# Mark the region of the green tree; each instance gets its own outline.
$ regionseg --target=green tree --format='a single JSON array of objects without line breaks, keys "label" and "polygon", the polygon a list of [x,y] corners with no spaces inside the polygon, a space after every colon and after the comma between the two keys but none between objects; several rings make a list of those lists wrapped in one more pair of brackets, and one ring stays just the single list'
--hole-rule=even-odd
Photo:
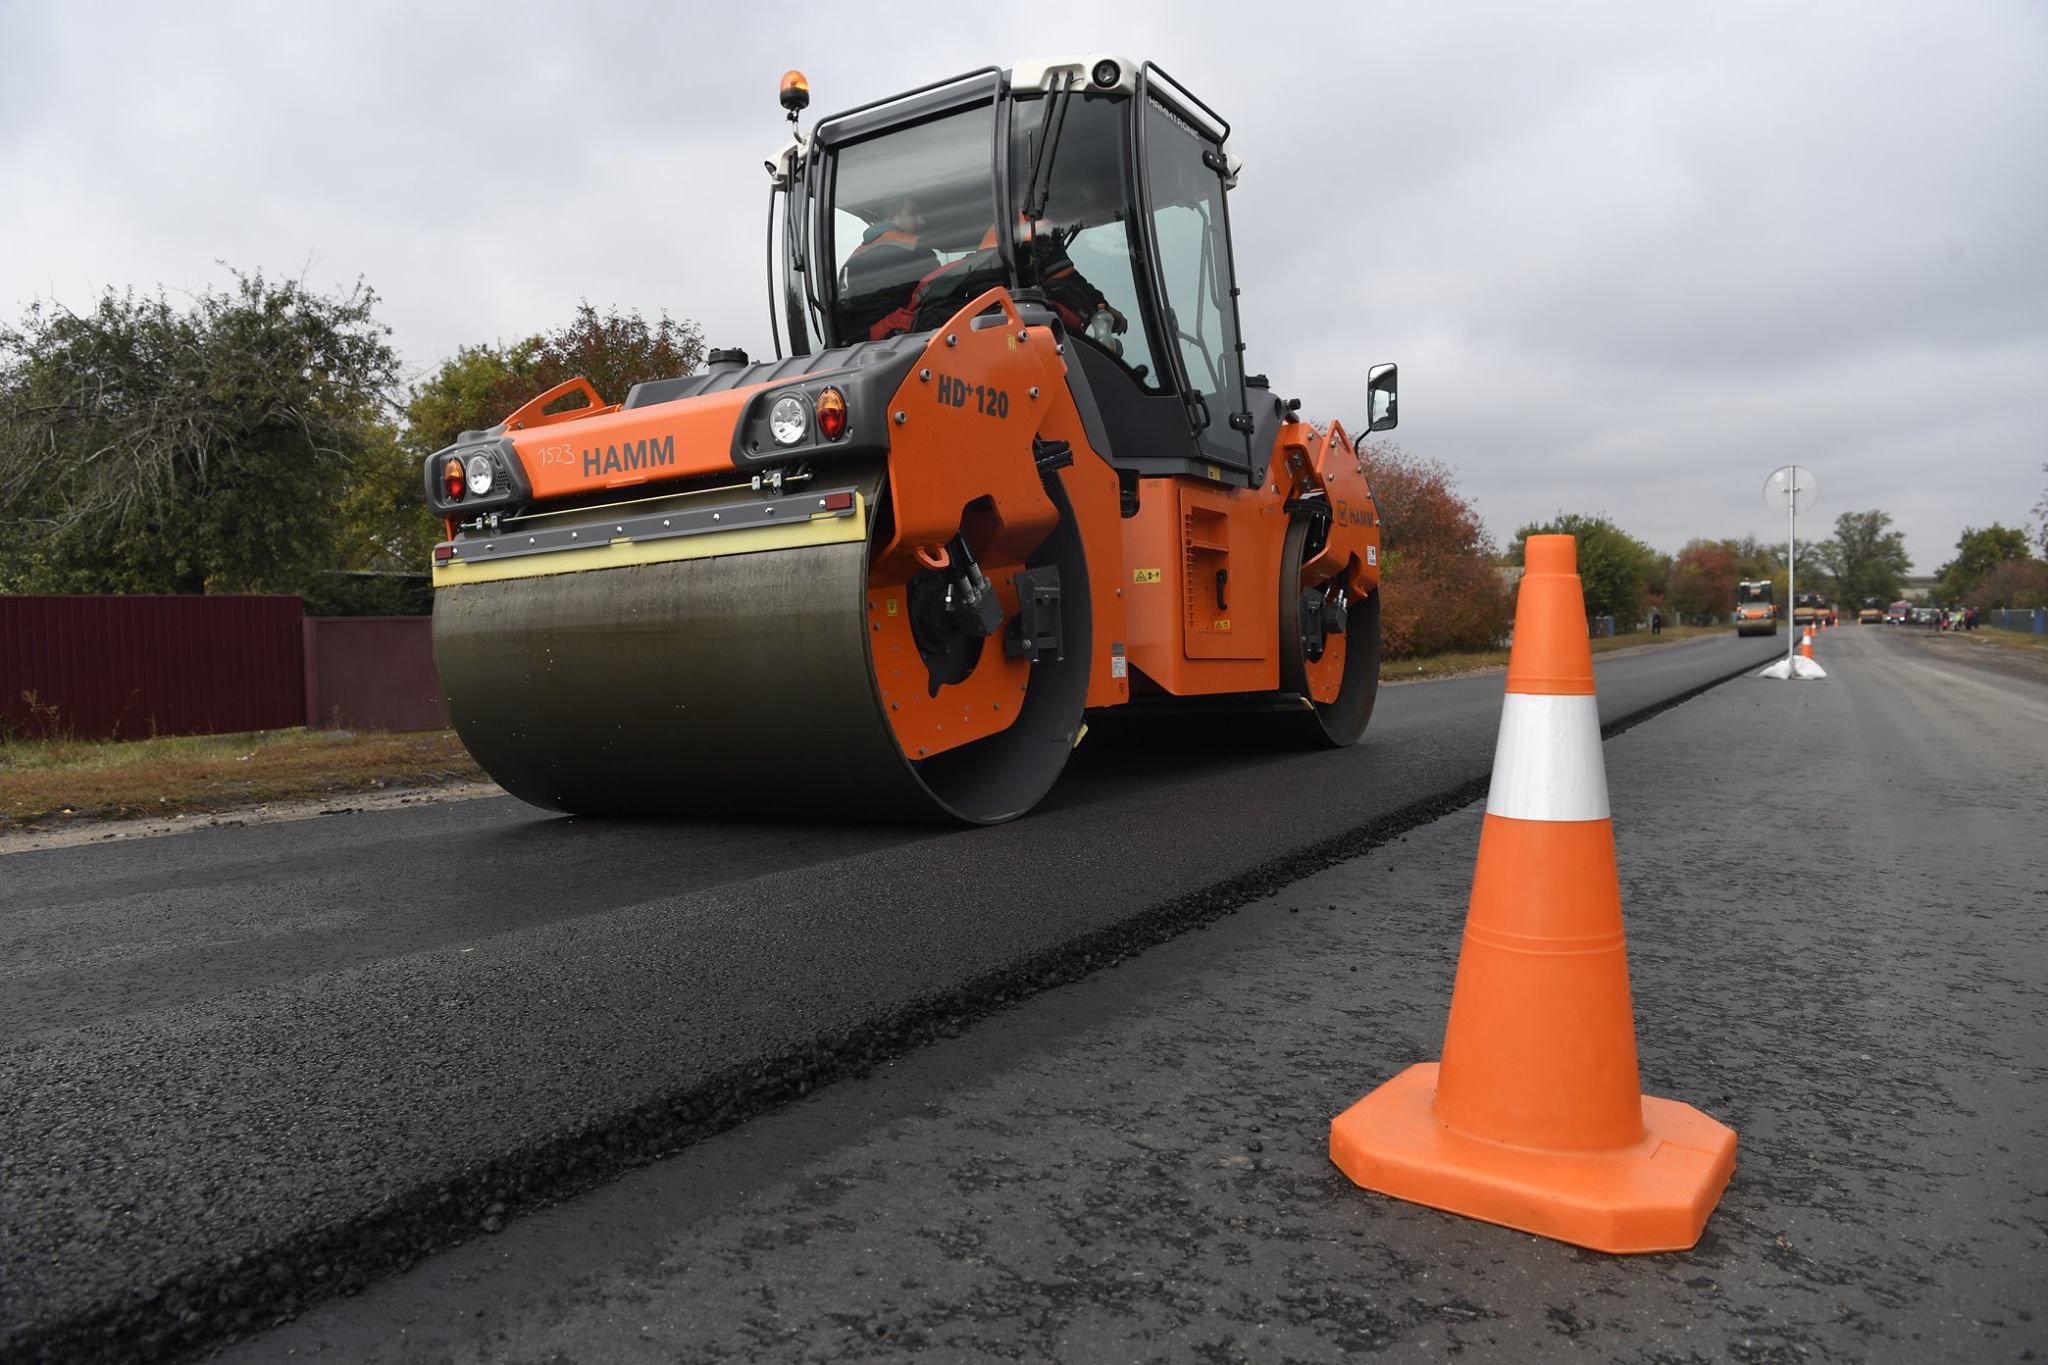
[{"label": "green tree", "polygon": [[[406,406],[406,446],[420,460],[455,441],[463,431],[489,429],[537,395],[571,378],[588,378],[605,402],[621,402],[635,383],[690,374],[700,365],[706,353],[701,329],[695,322],[674,320],[664,313],[651,323],[637,311],[599,313],[587,300],[565,326],[509,344],[466,346],[414,389]],[[570,410],[583,402],[573,395],[552,406],[549,411]]]},{"label": "green tree", "polygon": [[1935,588],[1936,600],[1943,604],[1959,603],[2006,561],[2030,558],[2030,541],[2025,531],[1994,524],[1986,529],[1966,528],[1957,543],[1957,556],[1938,570]]},{"label": "green tree", "polygon": [[398,365],[367,285],[331,297],[296,281],[235,272],[231,288],[203,292],[181,309],[164,296],[108,291],[85,314],[37,304],[18,328],[0,329],[0,517],[12,530],[0,545],[0,589],[19,591],[290,591],[336,560],[336,507],[390,445],[379,423],[397,381]]},{"label": "green tree", "polygon": [[542,342],[535,336],[508,346],[490,345],[465,346],[411,390],[405,409],[405,441],[408,449],[422,458],[455,442],[464,431],[489,428],[544,388],[535,379],[535,356]]},{"label": "green tree", "polygon": [[1512,563],[1522,564],[1526,539],[1533,534],[1570,534],[1577,538],[1577,561],[1589,617],[1614,616],[1618,629],[1627,629],[1645,618],[1649,581],[1658,556],[1652,548],[1621,530],[1604,516],[1562,513],[1547,522],[1523,526],[1517,532],[1511,554]]},{"label": "green tree", "polygon": [[1898,598],[1911,564],[1901,532],[1890,529],[1892,518],[1885,512],[1874,510],[1842,513],[1837,519],[1834,537],[1815,546],[1817,560],[1833,582],[1833,596],[1839,607],[1852,611],[1867,597],[1887,604]]},{"label": "green tree", "polygon": [[[2033,513],[2037,519],[2036,533],[2042,556],[2048,559],[2048,489],[2044,489],[2043,497],[2033,507]],[[2048,475],[2048,461],[2042,464],[2042,472]]]}]

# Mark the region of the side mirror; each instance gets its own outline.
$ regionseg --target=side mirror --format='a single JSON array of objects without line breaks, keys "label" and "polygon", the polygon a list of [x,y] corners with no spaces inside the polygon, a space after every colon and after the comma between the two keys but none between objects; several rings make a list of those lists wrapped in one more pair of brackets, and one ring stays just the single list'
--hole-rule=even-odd
[{"label": "side mirror", "polygon": [[1391,430],[1398,425],[1398,367],[1390,362],[1372,366],[1368,378],[1369,418],[1368,432]]}]

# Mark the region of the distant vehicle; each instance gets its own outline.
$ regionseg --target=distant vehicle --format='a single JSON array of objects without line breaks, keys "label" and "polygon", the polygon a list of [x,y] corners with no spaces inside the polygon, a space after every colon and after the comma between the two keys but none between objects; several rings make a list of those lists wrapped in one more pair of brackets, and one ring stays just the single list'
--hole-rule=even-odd
[{"label": "distant vehicle", "polygon": [[1911,608],[1911,624],[1923,626],[1932,626],[1938,623],[1940,616],[1939,610],[1932,607],[1923,606]]},{"label": "distant vehicle", "polygon": [[1795,630],[1824,623],[1830,625],[1835,624],[1836,618],[1835,610],[1820,593],[1803,592],[1796,595],[1792,618],[1793,625]]},{"label": "distant vehicle", "polygon": [[1886,612],[1884,619],[1886,624],[1907,624],[1911,618],[1912,607],[1909,602],[1902,600],[1891,603]]},{"label": "distant vehicle", "polygon": [[1875,597],[1869,597],[1862,600],[1857,616],[1858,625],[1880,624],[1884,622],[1886,613],[1884,606],[1880,599]]},{"label": "distant vehicle", "polygon": [[1772,585],[1769,580],[1744,580],[1739,583],[1736,591],[1735,620],[1738,636],[1766,635],[1775,633],[1777,609],[1774,603]]}]

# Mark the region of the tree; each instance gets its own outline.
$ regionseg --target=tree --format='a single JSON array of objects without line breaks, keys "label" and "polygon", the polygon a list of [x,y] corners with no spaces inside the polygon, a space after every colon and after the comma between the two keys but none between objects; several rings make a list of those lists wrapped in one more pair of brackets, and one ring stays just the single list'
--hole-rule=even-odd
[{"label": "tree", "polygon": [[1860,512],[1843,512],[1837,519],[1834,537],[1816,546],[1816,558],[1832,579],[1836,603],[1851,610],[1870,597],[1887,604],[1900,596],[1903,580],[1912,567],[1901,532],[1889,529],[1892,520],[1888,514],[1876,509]]},{"label": "tree", "polygon": [[1964,605],[1983,610],[1995,608],[2030,609],[2048,607],[2048,562],[2031,558],[2013,558],[2000,563],[1962,599]]},{"label": "tree", "polygon": [[[600,313],[585,300],[570,322],[550,333],[526,338],[508,345],[466,346],[414,389],[406,407],[406,446],[421,460],[456,440],[463,431],[489,429],[538,394],[577,376],[589,379],[605,402],[621,402],[635,383],[692,374],[706,354],[701,328],[692,321],[676,321],[663,312],[652,324],[637,311]],[[570,396],[549,409],[568,410],[582,401]]]},{"label": "tree", "polygon": [[1936,599],[1943,604],[1959,603],[1984,581],[2002,562],[2027,559],[2030,554],[2029,538],[2025,532],[1995,523],[1986,529],[1966,528],[1957,543],[1957,556],[1937,570]]},{"label": "tree", "polygon": [[1494,549],[1474,508],[1454,492],[1451,472],[1440,462],[1410,454],[1389,440],[1364,444],[1359,451],[1381,519],[1381,626],[1384,652],[1392,659],[1457,650],[1491,648],[1506,631],[1510,614],[1509,596],[1494,563]]},{"label": "tree", "polygon": [[235,272],[232,288],[203,292],[181,310],[164,297],[108,290],[88,313],[33,305],[19,329],[0,329],[0,517],[14,529],[0,546],[0,589],[19,591],[288,591],[334,560],[337,506],[387,443],[378,422],[397,380],[398,364],[375,313],[376,295],[360,282],[342,295],[323,295],[301,282]]},{"label": "tree", "polygon": [[1734,600],[1738,574],[1736,554],[1731,542],[1694,539],[1686,544],[1674,559],[1667,596],[1671,608],[1681,619],[1716,618],[1725,616]]},{"label": "tree", "polygon": [[[2044,558],[2048,558],[2048,489],[2044,489],[2042,499],[2034,505],[2033,512],[2037,520],[2037,538]],[[2048,461],[2042,464],[2042,472],[2048,475]]]},{"label": "tree", "polygon": [[1650,546],[1625,533],[1604,516],[1561,512],[1549,522],[1527,525],[1518,530],[1511,554],[1514,563],[1522,564],[1525,541],[1532,534],[1571,534],[1577,539],[1577,561],[1589,617],[1614,616],[1619,629],[1627,629],[1644,618],[1649,578],[1657,556]]}]

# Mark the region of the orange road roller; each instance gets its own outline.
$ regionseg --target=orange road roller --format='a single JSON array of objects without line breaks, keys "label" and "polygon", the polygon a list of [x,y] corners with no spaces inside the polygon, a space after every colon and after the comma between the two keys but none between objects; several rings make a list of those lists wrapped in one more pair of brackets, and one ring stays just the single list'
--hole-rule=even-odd
[{"label": "orange road roller", "polygon": [[[614,403],[575,379],[429,458],[425,494],[448,530],[433,552],[435,660],[456,730],[481,765],[508,791],[539,806],[577,813],[1000,822],[1028,812],[1054,784],[1092,717],[1116,710],[1201,710],[1220,727],[1246,716],[1315,745],[1358,742],[1374,709],[1380,658],[1380,517],[1357,450],[1340,424],[1310,422],[1262,375],[1244,373],[1227,197],[1238,177],[1226,120],[1155,65],[1097,56],[974,71],[800,127],[809,92],[798,72],[783,79],[792,138],[772,161],[768,261],[774,360],[715,350],[702,373],[641,383]],[[1366,374],[1367,428],[1397,423],[1397,369],[1380,364]]]}]

